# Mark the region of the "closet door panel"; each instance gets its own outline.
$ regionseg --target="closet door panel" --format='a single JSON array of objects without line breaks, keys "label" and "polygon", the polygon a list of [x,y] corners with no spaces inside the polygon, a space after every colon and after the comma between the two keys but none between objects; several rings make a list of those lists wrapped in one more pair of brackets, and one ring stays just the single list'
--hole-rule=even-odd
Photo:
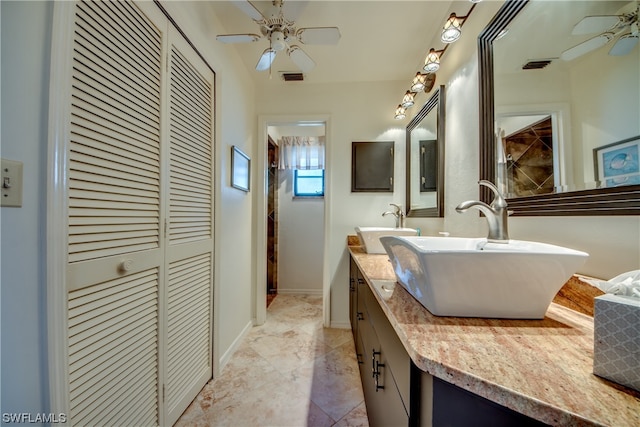
[{"label": "closet door panel", "polygon": [[213,213],[213,117],[214,74],[182,39],[172,36],[169,51],[169,120],[167,242],[166,262],[168,266],[167,282],[166,357],[166,380],[167,420],[169,424],[174,423],[212,376]]},{"label": "closet door panel", "polygon": [[70,425],[159,425],[161,421],[160,351],[161,286],[163,275],[162,197],[161,162],[161,79],[163,34],[135,4],[128,2],[102,2],[82,1],[76,3],[73,46],[67,176],[68,237],[67,242],[67,324]]}]

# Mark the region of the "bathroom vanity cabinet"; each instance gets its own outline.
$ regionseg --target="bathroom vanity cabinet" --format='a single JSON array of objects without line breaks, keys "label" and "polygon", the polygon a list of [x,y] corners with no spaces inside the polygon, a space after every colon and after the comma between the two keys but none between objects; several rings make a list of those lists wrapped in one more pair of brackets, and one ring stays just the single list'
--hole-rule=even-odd
[{"label": "bathroom vanity cabinet", "polygon": [[383,311],[365,277],[352,257],[350,265],[350,318],[370,426],[511,426],[538,426],[543,424],[482,398],[436,378],[416,367]]},{"label": "bathroom vanity cabinet", "polygon": [[395,281],[395,275],[386,255],[367,254],[360,246],[350,246],[350,317],[370,426],[527,426],[552,425],[601,425],[640,426],[640,393],[608,382],[592,374],[593,319],[562,306],[552,303],[543,320],[512,320],[442,317],[432,315]]}]

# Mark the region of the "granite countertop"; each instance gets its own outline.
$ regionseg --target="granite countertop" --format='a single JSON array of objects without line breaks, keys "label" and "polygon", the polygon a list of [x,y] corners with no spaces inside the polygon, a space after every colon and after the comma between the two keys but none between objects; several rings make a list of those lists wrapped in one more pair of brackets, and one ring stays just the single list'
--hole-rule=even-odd
[{"label": "granite countertop", "polygon": [[523,414],[551,425],[582,426],[591,425],[640,426],[640,393],[597,376],[593,374],[593,318],[556,303],[551,304],[543,320],[517,320],[441,317],[434,316],[397,283],[387,255],[367,255],[361,247],[349,245],[349,250],[408,353],[418,368],[434,376]]}]

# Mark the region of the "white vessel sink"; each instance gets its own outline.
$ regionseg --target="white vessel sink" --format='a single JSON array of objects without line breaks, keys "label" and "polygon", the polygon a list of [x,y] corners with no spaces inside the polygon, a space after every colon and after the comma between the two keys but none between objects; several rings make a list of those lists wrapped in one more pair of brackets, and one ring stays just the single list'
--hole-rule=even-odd
[{"label": "white vessel sink", "polygon": [[406,237],[388,236],[380,239],[392,263],[398,282],[415,298],[434,315],[441,316],[528,319],[542,319],[553,298],[563,285],[586,261],[588,253],[543,243],[512,240],[507,244],[489,243],[483,238],[429,237]]},{"label": "white vessel sink", "polygon": [[355,231],[356,231],[360,241],[366,252],[370,254],[387,254],[379,239],[382,236],[417,236],[417,230],[409,228],[374,227],[355,227]]}]

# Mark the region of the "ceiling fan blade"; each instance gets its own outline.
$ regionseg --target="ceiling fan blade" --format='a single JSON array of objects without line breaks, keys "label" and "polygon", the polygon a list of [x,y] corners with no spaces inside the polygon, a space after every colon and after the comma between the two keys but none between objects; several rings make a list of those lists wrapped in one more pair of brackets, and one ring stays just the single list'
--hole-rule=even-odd
[{"label": "ceiling fan blade", "polygon": [[296,36],[301,43],[306,44],[337,44],[341,36],[339,29],[336,27],[311,27],[307,28],[301,28],[296,32]]},{"label": "ceiling fan blade", "polygon": [[255,21],[261,21],[265,19],[261,12],[248,0],[236,0],[232,2],[237,8],[241,10],[252,19]]},{"label": "ceiling fan blade", "polygon": [[277,52],[271,48],[267,48],[263,53],[261,57],[256,66],[256,71],[263,71],[269,69],[275,57]]},{"label": "ceiling fan blade", "polygon": [[308,72],[312,70],[316,65],[312,58],[305,52],[297,46],[293,46],[288,50],[289,55],[294,63],[304,72]]},{"label": "ceiling fan blade", "polygon": [[609,52],[609,55],[616,56],[623,56],[628,54],[631,52],[638,42],[639,38],[638,34],[629,33],[620,37],[612,47]]},{"label": "ceiling fan blade", "polygon": [[294,1],[283,1],[283,13],[286,19],[290,21],[296,21],[300,16],[307,6],[308,2],[307,0],[298,0]]},{"label": "ceiling fan blade", "polygon": [[560,56],[560,58],[566,61],[572,60],[603,46],[613,39],[613,33],[603,33],[571,48],[564,51]]},{"label": "ceiling fan blade", "polygon": [[622,22],[621,16],[616,15],[603,15],[599,16],[588,16],[584,18],[574,26],[572,33],[574,35],[581,35],[601,32],[609,30],[617,26],[618,23]]},{"label": "ceiling fan blade", "polygon": [[258,41],[261,37],[255,34],[229,34],[227,35],[220,35],[216,36],[216,40],[225,43],[246,43]]}]

